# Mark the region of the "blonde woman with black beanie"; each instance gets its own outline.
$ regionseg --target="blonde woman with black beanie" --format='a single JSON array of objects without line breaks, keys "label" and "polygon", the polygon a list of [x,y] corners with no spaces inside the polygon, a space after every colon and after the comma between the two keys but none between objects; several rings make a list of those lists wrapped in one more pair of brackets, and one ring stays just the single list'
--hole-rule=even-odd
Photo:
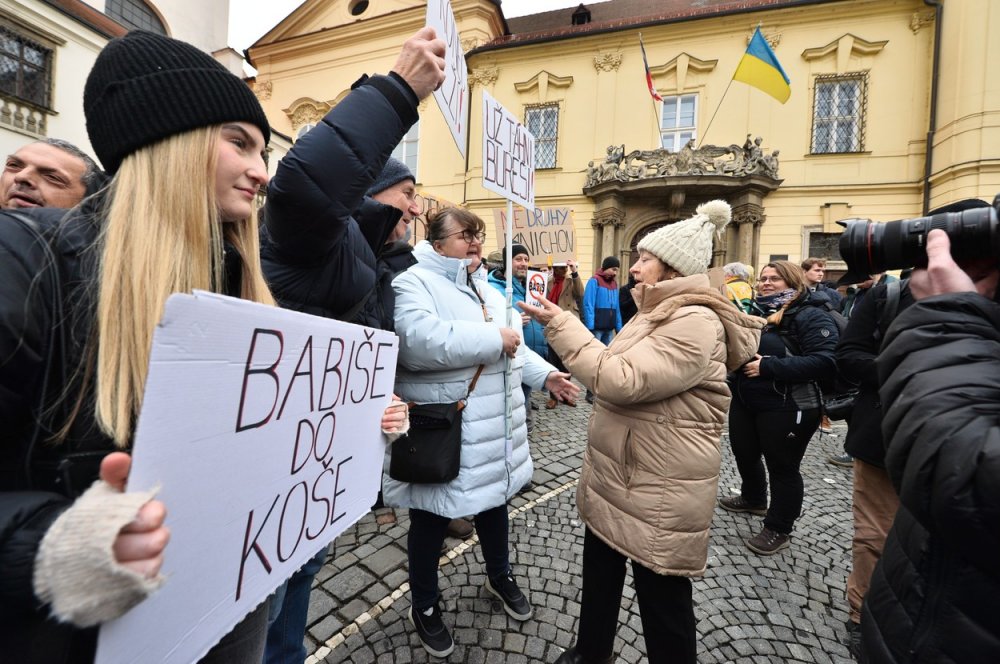
[{"label": "blonde woman with black beanie", "polygon": [[[153,332],[171,293],[203,289],[273,305],[259,262],[256,197],[268,180],[263,155],[270,133],[264,112],[246,84],[196,47],[158,35],[137,30],[110,42],[99,55],[86,83],[83,102],[90,142],[110,177],[107,186],[62,218],[62,211],[42,210],[25,219],[0,219],[0,408],[4,424],[0,464],[0,632],[4,662],[92,662],[98,625],[121,615],[165,582],[158,571],[170,534],[164,526],[165,506],[150,495],[121,493],[131,464],[128,454],[141,404]],[[247,616],[204,661],[261,661],[267,604]]]},{"label": "blonde woman with black beanie", "polygon": [[631,562],[649,662],[696,662],[696,633],[691,577],[703,576],[721,459],[720,441],[730,398],[725,375],[752,358],[763,322],[740,311],[710,285],[706,273],[712,258],[713,240],[729,222],[732,210],[723,200],[701,204],[693,217],[665,226],[644,237],[638,244],[639,258],[629,269],[637,284],[632,292],[638,311],[606,348],[577,318],[546,301],[542,310],[527,306],[524,311],[546,325],[546,337],[569,371],[596,395],[577,495],[578,510],[585,525],[580,623],[576,644],[559,657],[558,664],[590,664],[616,661],[614,647],[627,561]]}]

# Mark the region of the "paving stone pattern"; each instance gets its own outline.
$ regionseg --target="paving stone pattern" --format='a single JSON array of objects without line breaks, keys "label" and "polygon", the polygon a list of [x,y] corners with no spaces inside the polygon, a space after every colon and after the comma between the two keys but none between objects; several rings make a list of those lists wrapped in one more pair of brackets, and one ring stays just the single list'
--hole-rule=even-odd
[{"label": "paving stone pattern", "polygon": [[[845,588],[850,565],[851,509],[851,471],[825,462],[828,456],[842,452],[844,426],[835,424],[834,435],[816,434],[802,463],[806,500],[789,549],[770,557],[755,556],[743,543],[760,528],[761,518],[716,508],[706,576],[693,584],[701,663],[817,662],[850,664],[844,625],[847,615]],[[483,586],[486,571],[477,541],[447,540],[450,549],[440,568],[442,608],[457,645],[447,661],[483,664],[552,662],[574,642],[579,620],[583,527],[575,509],[575,491],[591,408],[581,397],[579,406],[544,410],[544,394],[536,392],[532,399],[539,408],[530,441],[535,467],[533,488],[511,499],[511,544],[513,572],[535,607],[535,617],[523,623],[510,619]],[[402,664],[436,661],[424,652],[408,620],[409,600],[406,566],[407,512],[385,508],[370,514],[338,538],[311,594],[306,643],[310,663]],[[616,651],[619,663],[647,663],[639,614],[629,572],[623,599]],[[720,496],[738,492],[739,476],[724,436]]]}]

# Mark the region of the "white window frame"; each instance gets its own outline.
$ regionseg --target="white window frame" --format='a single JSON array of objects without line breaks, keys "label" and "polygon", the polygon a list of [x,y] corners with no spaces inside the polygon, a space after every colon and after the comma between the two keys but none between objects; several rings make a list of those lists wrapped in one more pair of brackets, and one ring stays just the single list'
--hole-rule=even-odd
[{"label": "white window frame", "polygon": [[[525,108],[525,125],[534,136],[535,140],[535,169],[548,169],[557,168],[558,158],[559,115],[560,109],[559,103],[546,103]],[[531,130],[532,116],[539,116],[539,126],[544,126],[544,117],[545,113],[551,113],[554,118],[555,131],[552,135],[542,136]],[[544,163],[540,157],[543,146],[551,146],[551,163]]]},{"label": "white window frame", "polygon": [[413,174],[416,181],[419,182],[418,171],[419,135],[419,127],[420,123],[419,121],[410,128],[401,141],[393,150],[391,156],[405,164]]},{"label": "white window frame", "polygon": [[[811,154],[844,154],[864,152],[868,76],[866,72],[832,76],[820,76],[815,80],[814,89],[811,150]],[[839,113],[839,104],[848,84],[856,88],[856,96],[852,113]],[[819,100],[822,90],[832,89],[831,114],[821,117]],[[852,146],[838,145],[838,131],[845,126],[850,133]]]},{"label": "white window frame", "polygon": [[[698,118],[698,93],[688,93],[680,95],[669,95],[663,96],[663,101],[660,108],[660,146],[673,152],[678,152],[691,139],[697,140],[698,136],[697,126]],[[691,124],[682,124],[682,114],[680,110],[684,101],[693,100],[694,107]],[[677,109],[673,121],[668,124],[667,109],[672,106]]]}]

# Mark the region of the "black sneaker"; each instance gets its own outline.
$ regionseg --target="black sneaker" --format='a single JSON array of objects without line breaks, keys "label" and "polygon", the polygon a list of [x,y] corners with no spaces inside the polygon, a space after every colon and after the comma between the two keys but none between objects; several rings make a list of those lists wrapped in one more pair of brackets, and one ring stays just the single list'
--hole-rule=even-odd
[{"label": "black sneaker", "polygon": [[454,642],[450,633],[442,621],[442,614],[438,605],[434,604],[430,609],[416,610],[411,606],[409,613],[409,617],[425,650],[431,655],[437,657],[447,657],[454,649]]},{"label": "black sneaker", "polygon": [[508,572],[505,576],[494,579],[487,577],[485,584],[487,590],[501,600],[504,610],[513,618],[520,621],[525,621],[531,618],[533,614],[533,609],[525,596],[520,590],[514,580],[512,573]]}]

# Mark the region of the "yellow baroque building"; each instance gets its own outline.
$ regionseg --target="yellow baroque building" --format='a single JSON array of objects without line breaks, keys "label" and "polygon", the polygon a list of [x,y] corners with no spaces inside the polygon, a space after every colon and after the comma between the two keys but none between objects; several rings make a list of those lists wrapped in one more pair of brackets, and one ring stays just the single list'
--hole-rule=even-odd
[{"label": "yellow baroque building", "polygon": [[[880,221],[916,216],[954,200],[976,196],[988,201],[1000,190],[1000,78],[988,63],[1000,61],[1000,4],[992,0],[746,0],[707,3],[702,0],[615,0],[506,19],[499,0],[452,0],[468,67],[471,95],[467,159],[462,158],[432,97],[420,104],[421,119],[395,153],[410,165],[427,200],[466,204],[492,225],[493,212],[506,201],[482,188],[481,89],[489,92],[536,135],[536,206],[573,209],[577,256],[586,272],[610,254],[627,263],[643,233],[690,215],[700,202],[721,196],[733,205],[734,223],[717,245],[715,264],[739,259],[756,267],[776,257],[799,261],[814,254],[831,259],[834,274],[842,266],[837,248],[841,219],[864,218]],[[274,128],[295,139],[344,97],[361,73],[389,71],[404,40],[425,24],[426,3],[412,0],[307,0],[247,51],[258,72],[254,85]],[[790,79],[791,96],[786,104],[731,78],[757,25]],[[654,85],[664,101],[654,101],[647,88],[639,43],[641,32]]]}]

